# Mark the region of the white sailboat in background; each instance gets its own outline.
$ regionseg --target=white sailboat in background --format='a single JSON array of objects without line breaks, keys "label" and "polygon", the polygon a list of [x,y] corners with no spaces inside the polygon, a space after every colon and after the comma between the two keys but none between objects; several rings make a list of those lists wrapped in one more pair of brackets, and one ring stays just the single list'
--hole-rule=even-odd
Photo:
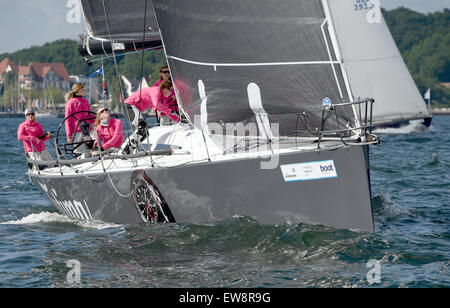
[{"label": "white sailboat in background", "polygon": [[382,14],[379,0],[362,1],[356,0],[328,0],[335,30],[338,41],[332,43],[339,45],[338,59],[343,63],[352,92],[355,97],[363,97],[367,95],[376,99],[373,112],[373,124],[378,126],[406,124],[410,120],[423,119],[426,126],[431,124],[431,115],[422,96],[417,87],[402,57]]},{"label": "white sailboat in background", "polygon": [[431,90],[429,87],[428,89],[424,95],[424,99],[428,101],[428,110],[431,110]]}]

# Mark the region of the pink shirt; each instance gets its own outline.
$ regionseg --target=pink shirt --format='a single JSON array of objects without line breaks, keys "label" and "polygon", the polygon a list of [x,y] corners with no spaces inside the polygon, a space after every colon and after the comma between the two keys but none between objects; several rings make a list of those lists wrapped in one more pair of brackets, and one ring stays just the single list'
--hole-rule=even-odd
[{"label": "pink shirt", "polygon": [[[175,94],[172,90],[172,93],[168,96],[170,97],[164,97],[166,96],[162,95],[162,104],[169,108],[171,112],[171,113],[175,113],[179,114],[178,105],[175,96]],[[162,117],[163,116],[167,116],[168,114],[165,112],[161,112]]]},{"label": "pink shirt", "polygon": [[[91,120],[86,120],[92,125],[95,121],[95,116],[87,112],[83,112],[85,113],[80,113],[70,118],[65,121],[66,135],[68,139],[72,137],[75,131],[78,124],[78,128],[77,132],[81,132],[80,125],[82,123],[76,123],[83,119],[92,118]],[[72,114],[76,112],[83,111],[91,111],[89,103],[85,98],[81,97],[74,97],[66,103],[65,110],[65,118]]]},{"label": "pink shirt", "polygon": [[[37,138],[45,134],[45,133],[41,125],[35,121],[26,120],[26,121],[20,124],[18,130],[18,140],[23,141],[24,147],[26,153],[35,152],[41,152],[45,150],[45,142],[51,137],[47,136],[41,139]],[[37,143],[38,139],[41,142]]]},{"label": "pink shirt", "polygon": [[160,79],[154,83],[153,86],[154,87],[159,87],[160,85],[163,81],[164,80]]},{"label": "pink shirt", "polygon": [[[100,145],[106,150],[112,147],[120,148],[124,139],[123,126],[122,122],[119,119],[111,118],[110,119],[107,127],[100,124],[96,129],[96,137],[100,140]],[[97,140],[94,145],[94,148],[97,147]]]},{"label": "pink shirt", "polygon": [[163,104],[163,96],[162,92],[159,87],[148,87],[137,91],[125,100],[125,104],[134,105],[142,112],[150,108],[154,108],[166,113],[173,121],[179,122],[179,118],[175,115],[172,115],[169,107]]}]

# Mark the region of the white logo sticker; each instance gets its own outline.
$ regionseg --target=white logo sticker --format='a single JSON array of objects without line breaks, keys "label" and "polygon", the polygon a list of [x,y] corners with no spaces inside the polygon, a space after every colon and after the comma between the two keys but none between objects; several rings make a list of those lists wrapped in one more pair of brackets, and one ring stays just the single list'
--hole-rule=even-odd
[{"label": "white logo sticker", "polygon": [[280,166],[285,182],[303,181],[312,180],[332,178],[336,178],[338,177],[336,168],[333,160],[329,160],[327,161],[323,161],[282,165]]}]

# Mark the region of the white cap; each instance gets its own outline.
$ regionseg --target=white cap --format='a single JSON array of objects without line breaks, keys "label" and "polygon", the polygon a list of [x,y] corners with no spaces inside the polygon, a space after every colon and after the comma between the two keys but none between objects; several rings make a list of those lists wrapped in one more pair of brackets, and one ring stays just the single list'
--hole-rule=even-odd
[{"label": "white cap", "polygon": [[29,109],[28,107],[25,111],[25,116],[29,114],[30,113],[35,113],[34,109],[31,107]]}]

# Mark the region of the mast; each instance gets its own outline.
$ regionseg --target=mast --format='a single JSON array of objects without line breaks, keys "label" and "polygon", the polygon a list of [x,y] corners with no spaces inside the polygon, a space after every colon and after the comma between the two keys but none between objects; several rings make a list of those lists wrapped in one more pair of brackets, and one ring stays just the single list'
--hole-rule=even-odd
[{"label": "mast", "polygon": [[11,112],[14,113],[16,112],[15,108],[14,95],[14,80],[11,80],[10,83],[10,97],[11,101],[10,99],[11,107]]},{"label": "mast", "polygon": [[46,110],[48,105],[47,96],[47,92],[46,77],[44,77],[43,87],[44,93],[44,100],[43,104],[45,108]]},{"label": "mast", "polygon": [[4,100],[5,84],[5,78],[6,74],[4,73],[2,76],[2,82],[0,90],[0,107],[2,111],[6,112],[6,105]]},{"label": "mast", "polygon": [[34,107],[32,106],[33,104],[32,105],[33,102],[31,98],[31,84],[28,90],[28,103],[31,104],[31,107]]},{"label": "mast", "polygon": [[20,76],[20,72],[21,60],[19,60],[19,64],[17,70],[17,107],[16,111],[19,112],[21,111],[20,100],[20,80],[19,82]]}]

